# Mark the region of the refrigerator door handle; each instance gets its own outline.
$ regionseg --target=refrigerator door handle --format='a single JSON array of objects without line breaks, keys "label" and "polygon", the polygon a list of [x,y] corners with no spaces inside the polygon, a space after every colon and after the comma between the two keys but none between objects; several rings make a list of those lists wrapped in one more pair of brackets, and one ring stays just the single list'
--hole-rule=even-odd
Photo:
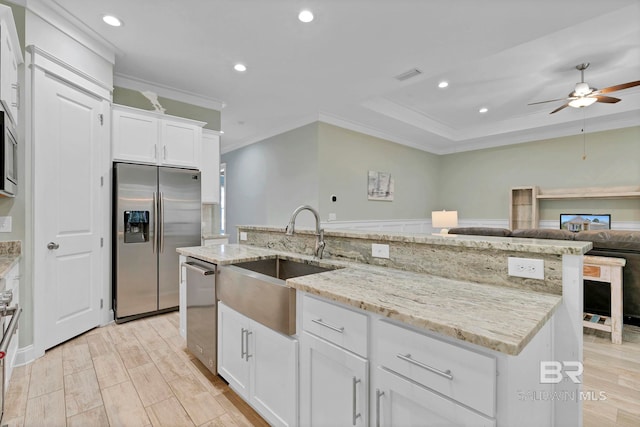
[{"label": "refrigerator door handle", "polygon": [[159,252],[162,253],[164,252],[164,212],[164,194],[161,192],[159,192],[159,208],[160,212],[159,219],[160,224],[159,229],[160,227],[159,234]]},{"label": "refrigerator door handle", "polygon": [[153,230],[153,234],[154,232],[152,247],[153,245],[153,253],[155,254],[157,250],[158,228],[158,219],[157,214],[158,216],[157,201],[157,196],[156,192],[153,192],[153,213],[154,217]]}]

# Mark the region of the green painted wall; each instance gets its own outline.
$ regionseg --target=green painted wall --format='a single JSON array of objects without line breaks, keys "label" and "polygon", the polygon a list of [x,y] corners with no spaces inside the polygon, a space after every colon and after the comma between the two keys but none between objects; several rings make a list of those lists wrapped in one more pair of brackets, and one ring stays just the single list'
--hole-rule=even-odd
[{"label": "green painted wall", "polygon": [[[221,129],[221,115],[220,111],[206,108],[158,96],[158,100],[162,107],[166,109],[165,114],[201,121],[207,123],[203,128],[218,131]],[[139,91],[120,87],[114,87],[113,96],[113,103],[128,106],[145,110],[152,110],[154,109],[148,99],[142,95]]]},{"label": "green painted wall", "polygon": [[[328,213],[336,213],[338,221],[356,220],[415,219],[429,217],[432,210],[441,208],[437,201],[439,166],[439,157],[435,155],[378,138],[324,123],[319,123],[318,143],[319,151],[319,182],[320,212],[323,220],[328,220]],[[394,201],[370,201],[367,196],[368,170],[391,173],[395,184]],[[337,202],[332,202],[330,198],[334,193],[337,197]]]},{"label": "green painted wall", "polygon": [[[544,188],[559,188],[640,185],[640,126],[622,129],[586,134],[584,140],[582,135],[572,136],[481,150],[445,155],[441,157],[439,183],[440,187],[439,200],[445,209],[458,209],[460,219],[508,219],[509,191],[511,187],[534,185]],[[593,213],[612,213],[612,221],[640,221],[640,199],[619,200],[607,199],[603,200],[542,200],[540,206],[540,220],[557,220],[560,212]],[[582,160],[583,148],[586,148],[586,158]]]}]

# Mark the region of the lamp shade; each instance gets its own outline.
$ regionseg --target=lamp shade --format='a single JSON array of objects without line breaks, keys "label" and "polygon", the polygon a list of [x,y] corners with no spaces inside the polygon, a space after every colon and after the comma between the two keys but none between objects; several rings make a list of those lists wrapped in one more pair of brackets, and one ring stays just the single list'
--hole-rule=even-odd
[{"label": "lamp shade", "polygon": [[442,232],[446,233],[448,228],[457,227],[458,225],[458,211],[444,211],[432,211],[432,228],[443,228]]}]

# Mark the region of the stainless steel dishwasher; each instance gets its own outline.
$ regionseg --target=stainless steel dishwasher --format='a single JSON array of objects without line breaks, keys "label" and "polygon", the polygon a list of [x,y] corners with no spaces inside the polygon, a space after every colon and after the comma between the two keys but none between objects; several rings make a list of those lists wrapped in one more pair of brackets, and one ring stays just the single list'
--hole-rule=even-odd
[{"label": "stainless steel dishwasher", "polygon": [[189,257],[184,264],[186,268],[186,291],[187,345],[188,349],[213,373],[217,375],[217,317],[216,294],[216,266],[217,265]]}]

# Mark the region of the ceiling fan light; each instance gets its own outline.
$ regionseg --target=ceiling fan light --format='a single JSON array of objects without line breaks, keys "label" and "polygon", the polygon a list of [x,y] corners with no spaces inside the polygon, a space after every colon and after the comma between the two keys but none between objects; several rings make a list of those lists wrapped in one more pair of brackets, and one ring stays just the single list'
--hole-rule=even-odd
[{"label": "ceiling fan light", "polygon": [[581,108],[586,107],[591,105],[597,101],[597,98],[593,97],[583,97],[572,100],[568,103],[570,107],[577,108]]},{"label": "ceiling fan light", "polygon": [[573,96],[583,96],[587,95],[592,92],[588,84],[584,82],[581,82],[576,84],[573,94]]}]

